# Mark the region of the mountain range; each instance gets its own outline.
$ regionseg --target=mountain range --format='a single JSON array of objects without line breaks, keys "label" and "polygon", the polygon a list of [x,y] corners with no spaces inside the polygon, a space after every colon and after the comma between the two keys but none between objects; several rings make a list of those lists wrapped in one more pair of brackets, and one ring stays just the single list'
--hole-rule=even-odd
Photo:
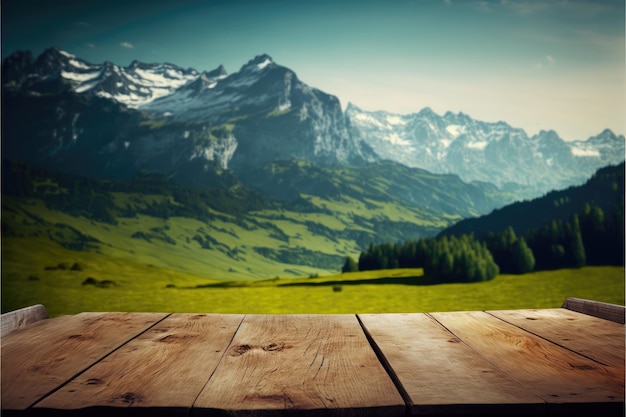
[{"label": "mountain range", "polygon": [[542,194],[553,189],[559,189],[584,182],[600,167],[624,161],[624,137],[616,135],[608,129],[584,141],[567,142],[561,139],[555,131],[541,131],[536,135],[529,137],[524,130],[512,127],[503,121],[494,123],[475,120],[465,114],[448,112],[441,116],[426,107],[416,114],[400,115],[382,111],[366,112],[351,104],[345,109],[352,136],[360,138],[367,143],[380,158],[393,160],[411,167],[418,167],[436,173],[454,173],[467,182],[476,181],[492,182],[502,189],[517,190],[525,197]]},{"label": "mountain range", "polygon": [[371,163],[386,160],[440,174],[454,174],[467,183],[489,182],[518,199],[537,196],[554,189],[582,183],[599,168],[624,161],[624,136],[606,130],[584,141],[566,142],[553,131],[543,131],[529,138],[525,131],[502,122],[493,123],[475,120],[463,113],[438,115],[429,108],[407,115],[365,111],[350,103],[344,112],[337,97],[308,86],[291,70],[274,62],[269,55],[259,55],[230,75],[222,66],[203,72],[166,63],[148,64],[135,61],[123,68],[110,62],[93,64],[62,50],[49,48],[36,58],[29,52],[15,52],[2,62],[3,114],[2,132],[4,157],[70,173],[115,179],[127,179],[146,171],[169,176],[171,180],[185,185],[218,187],[225,170],[256,186],[267,165],[283,160],[305,160],[321,167],[365,167]]},{"label": "mountain range", "polygon": [[83,257],[90,263],[134,263],[218,278],[228,277],[246,279],[313,275],[338,270],[346,256],[356,256],[372,243],[396,242],[433,236],[456,222],[486,214],[507,204],[586,181],[597,168],[624,161],[624,137],[607,130],[583,142],[565,142],[553,131],[532,136],[503,122],[488,123],[450,112],[441,116],[427,108],[409,115],[365,111],[349,103],[344,112],[337,97],[304,84],[291,69],[276,64],[269,55],[259,55],[230,75],[222,66],[203,72],[167,63],[148,64],[135,61],[124,68],[109,62],[93,64],[59,49],[49,48],[36,58],[29,52],[13,53],[2,62],[2,117],[3,269],[22,277],[25,263],[35,272],[56,261]]}]

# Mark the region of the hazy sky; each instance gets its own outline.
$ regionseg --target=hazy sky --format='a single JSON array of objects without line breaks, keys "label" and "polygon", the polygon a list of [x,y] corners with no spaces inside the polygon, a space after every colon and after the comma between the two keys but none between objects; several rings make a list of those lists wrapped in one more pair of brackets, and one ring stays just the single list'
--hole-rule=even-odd
[{"label": "hazy sky", "polygon": [[150,1],[116,0],[96,1],[2,0],[2,57],[16,50],[29,49],[36,55],[48,46],[56,46],[93,63],[112,62],[126,66],[134,59],[146,62],[167,62],[206,71],[223,64],[230,74],[258,54],[268,53],[274,61],[295,71],[299,78],[309,85],[338,96],[345,108],[348,101],[367,110],[384,110],[403,114],[417,112],[427,105],[440,114],[451,109],[485,121],[503,120],[534,135],[541,129],[553,129],[566,140],[585,139],[609,127],[618,134],[626,134],[625,0],[316,0]]}]

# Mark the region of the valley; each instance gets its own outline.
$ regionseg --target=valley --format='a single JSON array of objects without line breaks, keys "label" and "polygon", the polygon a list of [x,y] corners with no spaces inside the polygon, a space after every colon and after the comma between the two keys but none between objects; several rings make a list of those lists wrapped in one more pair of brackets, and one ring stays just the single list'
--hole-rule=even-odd
[{"label": "valley", "polygon": [[[623,217],[623,175],[612,174],[604,189],[589,187],[577,197],[559,194],[586,182],[598,169],[623,162],[624,137],[607,130],[584,141],[566,142],[551,130],[533,136],[504,122],[481,122],[462,113],[438,115],[429,108],[408,115],[364,111],[350,104],[344,112],[338,98],[306,84],[291,70],[274,62],[268,54],[258,55],[231,75],[222,67],[203,72],[170,64],[133,62],[125,68],[108,62],[95,65],[60,49],[49,48],[36,58],[29,52],[17,52],[3,60],[2,263],[2,311],[42,302],[54,315],[93,310],[297,313],[432,311],[463,309],[556,307],[570,295],[623,304],[623,266],[552,270],[518,276],[500,275],[492,259],[485,282],[468,284],[439,284],[421,268],[368,271],[337,275],[347,258],[357,259],[367,248],[434,237],[464,228],[469,232],[498,232],[537,213],[536,221],[561,219],[580,209],[581,202],[602,206],[602,198],[609,198],[611,209],[620,203]],[[548,207],[520,202],[548,194]],[[476,270],[468,259],[483,262],[471,254],[460,256],[464,265]],[[453,265],[445,244],[437,256]],[[459,253],[471,240],[465,239],[453,250]],[[482,242],[474,248],[490,258]],[[566,251],[558,241],[550,249]],[[379,265],[394,265],[390,257]],[[552,206],[563,212],[556,218]]]},{"label": "valley", "polygon": [[[76,313],[82,311],[140,311],[282,313],[370,313],[557,307],[568,297],[588,298],[619,304],[624,304],[624,266],[598,266],[537,272],[521,275],[500,275],[486,282],[433,285],[421,268],[393,269],[337,274],[346,256],[357,258],[370,242],[401,241],[431,236],[462,217],[439,208],[431,211],[381,197],[386,187],[366,189],[351,182],[346,171],[337,184],[346,188],[339,194],[325,192],[323,196],[302,194],[296,202],[263,199],[238,201],[234,192],[219,200],[213,195],[152,182],[151,194],[136,192],[136,187],[146,187],[145,179],[138,180],[141,185],[62,176],[5,161],[3,179],[23,186],[22,190],[6,185],[2,203],[2,310],[7,311],[35,303],[44,303],[52,315]],[[108,203],[91,212],[71,203],[75,197]],[[203,214],[193,210],[193,197],[207,199]],[[349,194],[352,187],[371,198],[359,200]],[[91,190],[89,199],[84,193],[73,196],[72,188]],[[417,171],[426,185],[430,175]],[[444,193],[436,199],[441,202],[453,196]],[[60,196],[66,196],[68,204],[60,207]],[[430,181],[443,179],[435,175]]]},{"label": "valley", "polygon": [[[42,302],[52,316],[89,311],[149,311],[271,314],[337,314],[453,311],[495,309],[557,308],[568,297],[577,297],[624,305],[624,267],[589,267],[538,272],[524,275],[500,275],[492,281],[468,284],[420,285],[423,271],[416,269],[369,271],[307,278],[275,278],[253,281],[222,281],[156,264],[141,264],[141,260],[114,258],[103,254],[69,251],[51,242],[43,240],[8,238],[3,247],[3,281],[2,304],[4,311]],[[101,284],[109,281],[110,285],[95,285],[88,282],[88,277]],[[68,269],[58,269],[58,262],[67,264]],[[71,270],[75,262],[82,270]],[[55,267],[47,269],[39,265]]]},{"label": "valley", "polygon": [[[100,254],[114,258],[222,279],[264,279],[279,276],[305,276],[339,271],[346,256],[356,256],[372,242],[398,241],[421,236],[431,236],[464,217],[486,213],[506,200],[507,195],[465,184],[455,177],[437,175],[388,163],[371,165],[367,170],[318,168],[307,163],[287,162],[270,167],[262,178],[265,185],[281,191],[280,199],[265,198],[238,182],[227,191],[197,189],[171,185],[158,178],[138,178],[129,182],[106,181],[56,174],[19,163],[5,161],[3,168],[2,228],[6,246],[15,239],[33,238],[35,242],[50,240],[65,249]],[[39,269],[49,265],[38,263]]]}]

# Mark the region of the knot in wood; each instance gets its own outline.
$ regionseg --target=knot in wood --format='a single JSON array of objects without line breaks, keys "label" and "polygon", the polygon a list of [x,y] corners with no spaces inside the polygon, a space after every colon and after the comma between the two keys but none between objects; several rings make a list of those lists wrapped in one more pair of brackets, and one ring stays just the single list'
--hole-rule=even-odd
[{"label": "knot in wood", "polygon": [[139,395],[132,392],[126,392],[126,393],[119,395],[113,399],[115,400],[113,401],[119,401],[123,403],[130,404],[138,403],[142,401],[142,397]]},{"label": "knot in wood", "polygon": [[87,386],[88,385],[98,385],[103,384],[103,381],[100,379],[96,378],[92,378],[86,381]]},{"label": "knot in wood", "polygon": [[270,352],[277,351],[281,351],[283,350],[285,346],[284,342],[280,342],[276,343],[271,343],[265,346],[263,346],[263,350],[266,351]]},{"label": "knot in wood", "polygon": [[231,348],[231,352],[230,355],[233,356],[240,356],[244,354],[254,348],[251,346],[246,344],[244,345],[238,345]]},{"label": "knot in wood", "polygon": [[89,335],[78,334],[75,334],[68,336],[68,339],[73,340],[83,341],[91,339],[93,339],[93,336]]},{"label": "knot in wood", "polygon": [[581,365],[573,364],[570,363],[570,366],[575,369],[580,370],[593,370],[597,369],[597,367],[592,365],[584,364]]},{"label": "knot in wood", "polygon": [[163,337],[159,339],[160,342],[167,343],[174,343],[184,341],[192,338],[196,336],[189,334],[171,334]]}]

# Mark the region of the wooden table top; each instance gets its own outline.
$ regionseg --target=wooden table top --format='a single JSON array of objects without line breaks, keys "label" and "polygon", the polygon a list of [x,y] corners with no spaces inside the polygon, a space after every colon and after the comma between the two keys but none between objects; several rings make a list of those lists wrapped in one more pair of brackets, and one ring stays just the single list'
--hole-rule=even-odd
[{"label": "wooden table top", "polygon": [[473,312],[341,315],[236,315],[144,313],[84,313],[39,321],[1,337],[1,404],[3,415],[182,415],[205,416],[325,415],[360,416],[450,415],[624,415],[624,391],[625,325],[561,308],[555,309]]}]

